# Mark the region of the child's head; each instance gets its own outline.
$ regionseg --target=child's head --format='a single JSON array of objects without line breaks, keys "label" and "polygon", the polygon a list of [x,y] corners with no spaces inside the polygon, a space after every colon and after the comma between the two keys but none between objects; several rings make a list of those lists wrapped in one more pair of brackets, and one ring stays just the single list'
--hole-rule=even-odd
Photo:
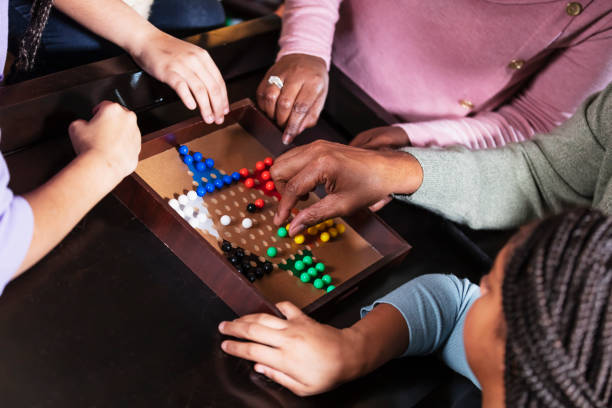
[{"label": "child's head", "polygon": [[612,219],[595,210],[578,209],[552,217],[537,224],[524,227],[501,251],[490,274],[484,277],[481,283],[482,294],[469,311],[465,324],[464,337],[468,360],[483,389],[483,402],[485,406],[504,406],[521,407],[571,406],[576,407],[609,407],[612,402]]}]

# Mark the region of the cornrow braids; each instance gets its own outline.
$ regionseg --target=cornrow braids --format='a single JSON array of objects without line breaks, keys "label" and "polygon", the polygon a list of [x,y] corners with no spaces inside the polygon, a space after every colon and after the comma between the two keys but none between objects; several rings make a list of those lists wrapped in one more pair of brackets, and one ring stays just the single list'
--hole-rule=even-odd
[{"label": "cornrow braids", "polygon": [[20,71],[30,71],[34,68],[35,59],[41,40],[43,31],[47,23],[53,4],[53,0],[34,0],[30,12],[30,22],[21,40],[16,63],[16,68]]},{"label": "cornrow braids", "polygon": [[506,407],[612,407],[612,219],[593,209],[577,209],[542,221],[523,244],[516,249],[506,268],[503,286],[503,308],[507,329],[504,376]]}]

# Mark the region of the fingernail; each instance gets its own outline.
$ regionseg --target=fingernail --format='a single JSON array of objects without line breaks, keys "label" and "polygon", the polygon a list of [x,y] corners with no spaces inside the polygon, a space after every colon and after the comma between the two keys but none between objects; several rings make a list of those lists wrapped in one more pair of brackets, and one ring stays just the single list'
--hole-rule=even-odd
[{"label": "fingernail", "polygon": [[221,331],[222,332],[225,326],[225,322],[221,322],[218,326],[219,331]]},{"label": "fingernail", "polygon": [[229,112],[229,108],[225,108],[224,110],[224,114],[226,114],[226,116]]},{"label": "fingernail", "polygon": [[221,117],[217,119],[216,122],[218,124],[223,124],[224,120],[224,119],[225,118]]},{"label": "fingernail", "polygon": [[211,116],[207,116],[206,115],[205,120],[208,124],[212,124],[214,120],[215,119]]},{"label": "fingernail", "polygon": [[258,365],[256,365],[255,364],[254,369],[257,373],[263,374],[264,371],[262,367]]},{"label": "fingernail", "polygon": [[290,139],[291,139],[289,135],[283,135],[282,139],[282,143],[285,145],[288,145],[290,143]]},{"label": "fingernail", "polygon": [[223,341],[221,344],[221,346],[222,350],[226,351],[227,347],[226,341]]}]

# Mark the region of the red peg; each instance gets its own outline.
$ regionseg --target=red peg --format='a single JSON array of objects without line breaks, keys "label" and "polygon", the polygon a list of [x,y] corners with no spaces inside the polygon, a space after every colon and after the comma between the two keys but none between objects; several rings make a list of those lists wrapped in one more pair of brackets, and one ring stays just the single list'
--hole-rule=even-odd
[{"label": "red peg", "polygon": [[254,182],[253,178],[247,178],[244,183],[245,187],[249,188],[253,188],[254,186]]},{"label": "red peg", "polygon": [[261,199],[257,199],[258,200],[255,200],[254,204],[257,208],[261,208],[260,209],[264,207],[264,201]]},{"label": "red peg", "polygon": [[268,191],[273,191],[275,188],[274,182],[272,181],[267,181],[265,185],[265,189]]},{"label": "red peg", "polygon": [[265,169],[265,165],[263,161],[258,161],[255,166],[256,170],[261,171]]},{"label": "red peg", "polygon": [[243,168],[239,170],[239,174],[244,178],[248,177],[249,176],[249,172],[248,169],[244,168]]},{"label": "red peg", "polygon": [[266,170],[261,173],[261,179],[265,181],[270,180],[271,176],[269,171]]},{"label": "red peg", "polygon": [[264,160],[264,164],[269,167],[272,166],[273,162],[273,159],[270,157],[266,157]]}]

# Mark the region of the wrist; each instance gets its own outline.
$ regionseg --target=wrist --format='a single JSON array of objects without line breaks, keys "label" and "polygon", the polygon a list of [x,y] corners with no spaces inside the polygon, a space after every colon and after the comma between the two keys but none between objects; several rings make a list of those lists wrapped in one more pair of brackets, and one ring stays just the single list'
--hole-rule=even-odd
[{"label": "wrist", "polygon": [[119,44],[124,50],[134,58],[137,59],[141,56],[149,44],[154,43],[160,36],[167,35],[161,31],[148,21],[144,20],[140,29],[133,31],[133,35],[128,36],[124,44]]},{"label": "wrist", "polygon": [[129,174],[122,166],[106,157],[107,156],[94,149],[92,149],[78,155],[74,160],[75,164],[81,168],[83,168],[86,173],[92,174],[95,178],[95,182],[101,186],[106,190],[110,191],[124,178]]},{"label": "wrist", "polygon": [[421,185],[423,180],[423,170],[419,162],[414,156],[409,153],[401,151],[393,151],[387,153],[387,160],[385,174],[386,185],[385,190],[386,194],[411,194],[417,191]]},{"label": "wrist", "polygon": [[369,368],[371,366],[369,352],[366,336],[355,324],[348,328],[342,329],[345,347],[343,349],[347,355],[342,357],[343,366],[341,370],[342,374],[341,383],[346,382],[360,377],[371,371]]},{"label": "wrist", "polygon": [[292,60],[296,61],[301,65],[305,65],[305,60],[307,60],[310,64],[319,65],[321,69],[327,72],[328,70],[327,61],[322,57],[317,55],[300,53],[288,53],[281,56],[277,59],[277,62],[283,60],[291,62]]}]

